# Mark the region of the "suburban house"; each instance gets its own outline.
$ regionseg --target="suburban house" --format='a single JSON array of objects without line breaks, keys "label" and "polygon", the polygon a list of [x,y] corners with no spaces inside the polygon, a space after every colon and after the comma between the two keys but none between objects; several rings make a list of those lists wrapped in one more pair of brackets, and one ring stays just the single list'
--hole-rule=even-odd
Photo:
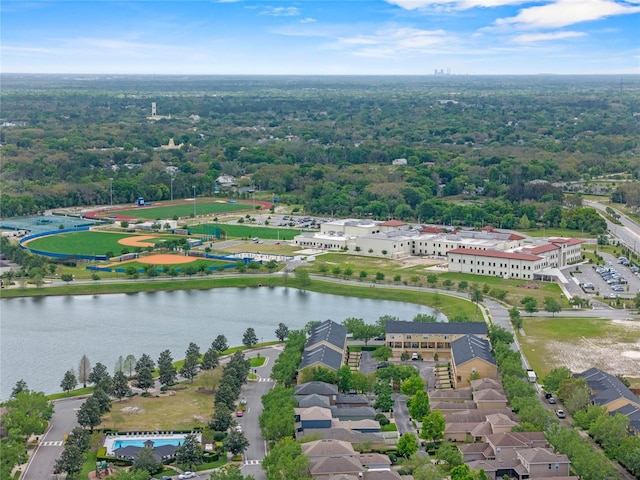
[{"label": "suburban house", "polygon": [[567,456],[554,453],[547,442],[542,432],[504,432],[485,436],[483,443],[473,443],[462,445],[458,447],[463,455],[464,461],[472,469],[484,469],[487,476],[490,480],[501,479],[505,474],[512,478],[520,479],[539,478],[569,478],[570,462]]},{"label": "suburban house", "polygon": [[[388,456],[376,453],[362,454],[355,451],[350,442],[332,439],[323,439],[302,444],[302,451],[309,459],[309,473],[313,478],[332,480],[340,479],[345,480],[358,479],[381,480],[398,480],[402,478],[396,473],[391,471],[391,462]],[[375,472],[381,474],[371,476]]]},{"label": "suburban house", "polygon": [[386,323],[385,344],[391,348],[394,357],[399,358],[402,353],[406,352],[411,355],[415,353],[424,358],[433,358],[433,354],[438,354],[439,359],[450,358],[452,354],[451,349],[452,342],[466,335],[471,335],[481,339],[486,339],[488,335],[487,325],[483,322],[455,322],[451,323],[441,322],[422,322],[390,321]]},{"label": "suburban house", "polygon": [[346,363],[347,353],[347,328],[330,320],[327,320],[313,327],[304,349],[302,359],[299,368],[299,372],[305,369],[319,367],[326,368],[330,370],[336,371]]},{"label": "suburban house", "polygon": [[319,381],[314,381],[305,383],[294,386],[294,392],[299,403],[299,407],[302,399],[312,396],[326,397],[329,403],[328,407],[337,403],[338,393],[338,388],[336,385]]},{"label": "suburban house", "polygon": [[608,412],[611,413],[625,406],[630,405],[636,408],[640,408],[640,399],[636,396],[615,376],[596,368],[591,368],[581,373],[572,375],[577,378],[584,378],[590,391],[590,399],[592,404],[606,407]]},{"label": "suburban house", "polygon": [[462,336],[451,342],[451,364],[453,375],[454,388],[469,386],[472,379],[477,378],[487,378],[498,379],[498,374],[497,365],[495,359],[491,353],[491,348],[488,340],[483,339],[476,336],[467,334]]}]

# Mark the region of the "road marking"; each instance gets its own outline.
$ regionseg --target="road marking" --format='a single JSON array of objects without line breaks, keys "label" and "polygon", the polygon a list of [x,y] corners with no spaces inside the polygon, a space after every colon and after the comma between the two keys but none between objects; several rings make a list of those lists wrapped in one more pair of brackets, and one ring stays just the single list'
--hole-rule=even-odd
[{"label": "road marking", "polygon": [[259,465],[261,464],[261,460],[246,460],[245,463],[245,465]]},{"label": "road marking", "polygon": [[274,380],[270,378],[261,378],[263,377],[259,378],[259,382],[273,382]]},{"label": "road marking", "polygon": [[62,441],[46,441],[40,443],[40,446],[62,446],[64,442]]}]

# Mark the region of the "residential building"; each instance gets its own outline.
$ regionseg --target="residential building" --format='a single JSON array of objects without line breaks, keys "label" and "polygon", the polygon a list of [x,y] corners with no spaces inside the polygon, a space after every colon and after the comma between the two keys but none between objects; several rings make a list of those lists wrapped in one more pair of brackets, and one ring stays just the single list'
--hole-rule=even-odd
[{"label": "residential building", "polygon": [[455,388],[469,386],[472,379],[479,378],[488,378],[497,379],[498,374],[496,361],[491,352],[489,341],[478,337],[474,335],[464,335],[451,342],[451,364],[453,375],[453,379]]},{"label": "residential building", "polygon": [[615,376],[596,368],[591,368],[581,373],[573,375],[577,378],[584,378],[590,391],[590,399],[592,404],[606,407],[608,412],[613,412],[627,405],[640,408],[640,399],[635,395]]},{"label": "residential building", "polygon": [[326,320],[312,328],[310,335],[304,349],[299,371],[309,368],[321,367],[336,371],[346,363],[347,353],[347,346],[346,341],[347,331],[345,327],[330,320]]},{"label": "residential building", "polygon": [[386,323],[385,340],[386,345],[391,347],[394,357],[399,358],[402,353],[406,352],[410,355],[416,353],[425,358],[432,358],[434,354],[438,354],[439,359],[451,358],[451,343],[466,335],[472,335],[484,339],[488,338],[488,332],[487,325],[483,322],[422,322],[390,321]]}]

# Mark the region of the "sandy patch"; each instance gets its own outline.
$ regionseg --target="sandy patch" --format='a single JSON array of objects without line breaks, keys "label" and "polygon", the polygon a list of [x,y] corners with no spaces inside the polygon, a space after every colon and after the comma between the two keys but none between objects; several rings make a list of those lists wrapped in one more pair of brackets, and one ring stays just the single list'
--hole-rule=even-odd
[{"label": "sandy patch", "polygon": [[136,236],[122,239],[118,240],[118,243],[126,246],[139,247],[152,247],[156,245],[151,242],[146,242],[143,240],[147,240],[155,238],[158,236],[146,235],[144,236]]},{"label": "sandy patch", "polygon": [[131,406],[129,407],[125,407],[121,409],[121,412],[124,413],[143,413],[144,411],[144,409],[139,406]]},{"label": "sandy patch", "polygon": [[200,257],[193,257],[175,254],[176,255],[168,254],[158,254],[138,258],[122,262],[113,263],[106,266],[111,267],[116,267],[128,263],[137,262],[145,264],[162,265],[174,265],[191,263],[197,261]]},{"label": "sandy patch", "polygon": [[620,343],[614,339],[605,337],[593,341],[582,337],[571,344],[549,341],[545,349],[548,353],[550,358],[549,365],[558,366],[565,366],[574,372],[581,372],[593,367],[615,374],[626,376],[636,376],[640,370],[640,339],[634,343],[625,343],[623,351]]}]

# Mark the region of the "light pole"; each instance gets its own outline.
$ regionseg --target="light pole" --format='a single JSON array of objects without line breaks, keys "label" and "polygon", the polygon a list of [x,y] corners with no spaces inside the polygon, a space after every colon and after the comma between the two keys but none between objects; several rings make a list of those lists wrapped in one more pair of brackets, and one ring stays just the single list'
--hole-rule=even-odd
[{"label": "light pole", "polygon": [[113,178],[110,178],[110,205],[113,206]]},{"label": "light pole", "polygon": [[173,186],[174,178],[175,178],[172,174],[170,178],[171,190],[171,201],[173,201]]},{"label": "light pole", "polygon": [[196,187],[197,186],[193,185],[193,189],[194,205],[194,219],[196,216]]}]

